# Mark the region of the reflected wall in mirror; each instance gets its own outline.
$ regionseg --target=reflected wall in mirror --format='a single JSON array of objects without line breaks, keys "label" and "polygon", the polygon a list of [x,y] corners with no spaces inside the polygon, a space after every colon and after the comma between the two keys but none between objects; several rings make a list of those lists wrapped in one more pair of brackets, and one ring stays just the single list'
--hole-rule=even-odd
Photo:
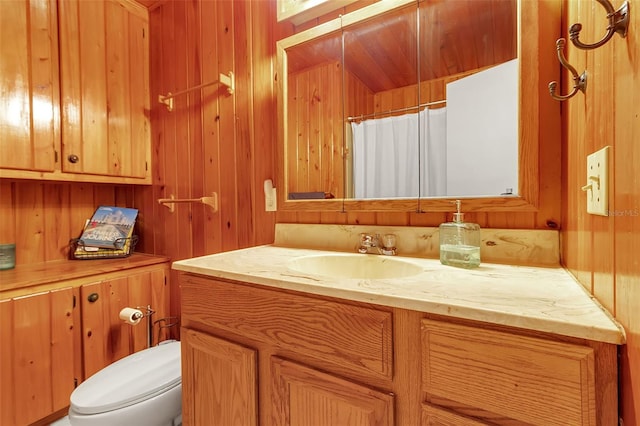
[{"label": "reflected wall in mirror", "polygon": [[341,31],[335,30],[287,49],[288,74],[286,75],[287,93],[284,99],[288,113],[287,125],[284,129],[286,137],[286,157],[291,160],[286,162],[287,192],[290,199],[328,198],[343,198],[344,178],[343,163],[342,92],[342,48]]},{"label": "reflected wall in mirror", "polygon": [[[509,0],[399,1],[379,2],[278,42],[278,60],[280,68],[280,129],[283,178],[281,194],[285,194],[282,206],[284,210],[391,210],[396,211],[451,210],[446,197],[467,198],[466,206],[473,210],[535,210],[538,190],[538,77],[535,69],[525,70],[526,75],[536,79],[525,83],[514,77],[509,86],[501,76],[497,82],[512,99],[509,103],[477,96],[488,83],[475,83],[474,90],[464,90],[465,84],[517,58],[510,68],[511,75],[520,76],[526,66],[537,65],[539,2]],[[421,110],[431,112],[446,111],[445,123],[454,122],[457,130],[468,128],[474,117],[482,124],[489,123],[488,140],[481,142],[476,130],[458,137],[460,152],[442,158],[434,164],[448,170],[444,190],[430,189],[437,180],[429,177],[429,148],[415,141],[404,164],[395,157],[393,170],[407,169],[416,176],[410,193],[391,193],[371,198],[357,193],[357,159],[352,158],[357,149],[351,138],[353,123],[416,114]],[[318,59],[306,72],[325,66],[320,61],[334,62],[330,69],[343,68],[343,81],[322,85],[342,92],[339,108],[334,102],[335,94],[320,91],[319,84],[311,84],[304,95],[299,90],[300,83],[294,75],[304,68],[293,64],[297,57]],[[466,187],[480,179],[465,173],[495,161],[481,170],[481,176],[497,171],[507,171],[511,178],[482,193]],[[336,47],[338,36],[343,32],[344,52],[328,52],[318,47],[305,52],[320,37],[326,41],[320,45]],[[516,139],[509,145],[485,145],[495,142],[501,121],[507,125],[509,136]],[[518,47],[518,20],[524,20],[536,31]],[[454,115],[450,97],[456,86],[463,87],[461,100],[455,101],[463,107],[475,103],[470,112],[461,107]],[[454,194],[446,189],[451,173],[462,178]],[[428,134],[427,126],[433,118],[418,117],[417,133]],[[334,107],[322,107],[329,115],[316,115],[319,102],[330,102]],[[479,113],[496,110],[501,106],[505,107],[497,117],[486,118]],[[386,168],[373,168],[369,176],[383,176]],[[293,108],[291,101],[295,96],[297,101],[305,95],[308,101]],[[336,197],[333,201],[308,201],[308,197],[325,198]],[[329,74],[320,74],[313,78],[329,83]],[[304,142],[303,134],[310,135],[314,143]],[[336,166],[337,158],[343,159],[344,167]],[[392,156],[386,155],[382,160],[390,164]],[[329,133],[332,137],[325,141],[320,135]],[[307,201],[288,201],[293,198],[307,198]],[[326,164],[333,164],[330,178]],[[311,177],[320,170],[324,177]],[[449,157],[459,162],[450,165]],[[517,55],[520,48],[525,54]]]}]

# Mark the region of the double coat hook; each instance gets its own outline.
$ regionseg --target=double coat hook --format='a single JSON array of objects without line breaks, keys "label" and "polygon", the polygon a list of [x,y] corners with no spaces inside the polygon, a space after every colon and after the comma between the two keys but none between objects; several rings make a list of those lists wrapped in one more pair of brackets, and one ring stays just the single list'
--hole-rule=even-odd
[{"label": "double coat hook", "polygon": [[[609,22],[605,36],[598,42],[591,44],[585,44],[578,39],[583,26],[579,23],[572,24],[569,30],[570,39],[575,46],[584,50],[591,50],[600,47],[610,40],[613,35],[617,33],[622,37],[626,37],[629,24],[629,4],[626,0],[619,9],[615,10],[609,0],[595,0],[604,7],[607,13],[607,18]],[[571,92],[566,95],[559,95],[555,93],[557,85],[556,81],[549,83],[549,91],[552,98],[556,100],[563,101],[572,97],[579,91],[586,92],[587,74],[586,70],[579,76],[574,67],[569,64],[564,55],[564,48],[567,41],[563,38],[559,38],[556,43],[557,56],[562,66],[571,72],[573,81],[573,87]]]},{"label": "double coat hook", "polygon": [[628,1],[625,1],[619,9],[615,10],[611,3],[607,0],[595,0],[604,7],[607,13],[607,18],[609,22],[605,36],[598,42],[591,44],[582,43],[579,39],[579,35],[583,25],[579,23],[572,24],[569,30],[570,39],[576,47],[585,50],[589,50],[597,48],[603,45],[610,40],[613,35],[617,32],[622,38],[626,37],[629,23],[629,6]]},{"label": "double coat hook", "polygon": [[571,72],[573,81],[573,87],[571,92],[566,95],[559,95],[555,93],[557,82],[553,80],[548,86],[551,97],[556,100],[563,101],[573,97],[579,90],[585,94],[587,82],[587,74],[586,70],[581,74],[579,75],[574,67],[569,64],[564,54],[564,48],[566,44],[566,40],[563,38],[559,38],[556,42],[557,55],[561,65]]}]

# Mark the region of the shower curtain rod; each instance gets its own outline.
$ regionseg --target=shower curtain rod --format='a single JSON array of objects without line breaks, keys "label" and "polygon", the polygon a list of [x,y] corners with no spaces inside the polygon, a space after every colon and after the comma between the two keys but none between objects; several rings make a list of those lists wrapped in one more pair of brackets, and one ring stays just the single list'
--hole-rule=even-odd
[{"label": "shower curtain rod", "polygon": [[424,107],[446,103],[446,99],[444,100],[434,101],[417,105],[415,106],[391,110],[360,115],[358,116],[351,116],[347,117],[347,121],[350,122],[357,120],[362,120],[365,118],[375,117],[379,115],[385,115],[394,113],[399,112],[403,112],[418,109]]}]

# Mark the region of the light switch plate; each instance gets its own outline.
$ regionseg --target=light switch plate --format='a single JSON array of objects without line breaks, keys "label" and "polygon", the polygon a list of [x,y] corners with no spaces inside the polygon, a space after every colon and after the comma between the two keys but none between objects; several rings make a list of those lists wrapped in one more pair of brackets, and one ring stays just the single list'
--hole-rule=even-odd
[{"label": "light switch plate", "polygon": [[587,212],[596,215],[608,216],[608,199],[609,193],[608,189],[609,169],[608,165],[609,157],[609,145],[587,156],[587,184],[584,188],[587,196]]}]

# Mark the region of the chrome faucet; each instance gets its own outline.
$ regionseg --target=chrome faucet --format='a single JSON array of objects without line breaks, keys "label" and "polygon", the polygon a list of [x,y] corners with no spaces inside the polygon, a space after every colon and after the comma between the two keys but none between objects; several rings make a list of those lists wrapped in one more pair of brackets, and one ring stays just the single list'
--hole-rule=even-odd
[{"label": "chrome faucet", "polygon": [[373,252],[374,254],[391,255],[396,255],[396,246],[395,248],[396,236],[393,234],[386,234],[381,238],[379,234],[374,234],[360,233],[360,244],[357,252],[364,254]]}]

